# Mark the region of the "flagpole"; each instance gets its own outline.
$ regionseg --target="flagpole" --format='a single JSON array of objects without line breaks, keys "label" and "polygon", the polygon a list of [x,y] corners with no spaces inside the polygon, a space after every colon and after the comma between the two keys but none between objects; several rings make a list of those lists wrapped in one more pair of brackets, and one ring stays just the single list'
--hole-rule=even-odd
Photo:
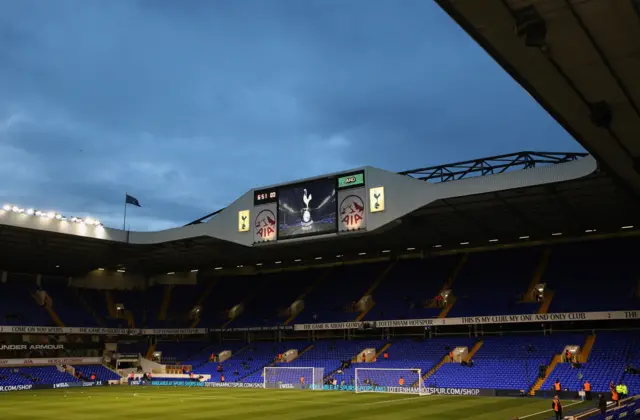
[{"label": "flagpole", "polygon": [[126,231],[126,225],[127,207],[127,201],[126,196],[127,198],[128,193],[125,193],[125,197],[124,212],[123,229],[123,231]]}]

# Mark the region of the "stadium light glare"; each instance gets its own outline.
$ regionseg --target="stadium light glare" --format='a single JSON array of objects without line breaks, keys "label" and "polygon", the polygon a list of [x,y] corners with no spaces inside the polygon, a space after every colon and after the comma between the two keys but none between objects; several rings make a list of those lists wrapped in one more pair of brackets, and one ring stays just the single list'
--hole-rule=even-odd
[{"label": "stadium light glare", "polygon": [[361,256],[366,255],[366,252],[361,252],[357,254]]},{"label": "stadium light glare", "polygon": [[487,242],[494,243],[499,241],[499,239],[497,239],[493,238],[495,239],[491,239]]},{"label": "stadium light glare", "polygon": [[320,260],[323,258],[320,256],[316,257],[315,256],[315,260]]},{"label": "stadium light glare", "polygon": [[69,219],[61,213],[49,211],[50,212],[45,212],[31,208],[27,208],[27,209],[12,205],[6,204],[1,208],[6,211],[12,211],[21,214],[25,214],[31,216],[41,217],[51,219],[55,219],[61,222],[69,220],[76,223],[85,223],[89,225],[92,225],[98,228],[102,228],[103,224],[99,221],[88,217],[83,220],[83,219],[76,217],[72,217]]},{"label": "stadium light glare", "polygon": [[200,271],[197,269],[192,269],[191,272],[194,273]]},{"label": "stadium light glare", "polygon": [[299,259],[295,259],[294,262],[300,262],[303,260],[301,259],[297,258]]},{"label": "stadium light glare", "polygon": [[621,229],[625,230],[632,229],[635,227],[632,225],[625,225],[627,226],[622,226]]},{"label": "stadium light glare", "polygon": [[460,242],[460,245],[469,245],[470,242],[466,241],[462,242]]},{"label": "stadium light glare", "polygon": [[336,258],[341,258],[344,256],[342,254],[338,254],[337,256],[336,254]]},{"label": "stadium light glare", "polygon": [[125,273],[127,271],[123,269],[118,269],[117,272],[121,273]]},{"label": "stadium light glare", "polygon": [[561,232],[556,232],[551,234],[553,235],[551,236],[560,236],[564,234]]},{"label": "stadium light glare", "polygon": [[243,265],[237,265],[237,268],[243,268]]},{"label": "stadium light glare", "polygon": [[275,264],[280,264],[283,262],[281,261],[275,261]]},{"label": "stadium light glare", "polygon": [[585,233],[593,233],[597,231],[594,229],[587,229],[586,228]]},{"label": "stadium light glare", "polygon": [[213,268],[216,270],[220,270],[224,267],[217,267]]},{"label": "stadium light glare", "polygon": [[411,251],[415,250],[415,247],[410,247],[406,248],[407,251]]},{"label": "stadium light glare", "polygon": [[256,263],[256,266],[261,266],[264,264],[262,263]]},{"label": "stadium light glare", "polygon": [[527,235],[524,236],[520,236],[519,239],[528,239],[531,237]]},{"label": "stadium light glare", "polygon": [[58,265],[54,266],[57,268],[60,268],[60,266]]},{"label": "stadium light glare", "polygon": [[106,269],[102,268],[98,268],[99,271],[103,271]]},{"label": "stadium light glare", "polygon": [[388,250],[383,250],[380,252],[384,253],[388,253],[391,252],[391,251],[387,249]]},{"label": "stadium light glare", "polygon": [[437,245],[433,245],[433,248],[440,248],[443,246],[440,244],[435,244]]},{"label": "stadium light glare", "polygon": [[175,275],[175,272],[167,272],[167,275]]}]

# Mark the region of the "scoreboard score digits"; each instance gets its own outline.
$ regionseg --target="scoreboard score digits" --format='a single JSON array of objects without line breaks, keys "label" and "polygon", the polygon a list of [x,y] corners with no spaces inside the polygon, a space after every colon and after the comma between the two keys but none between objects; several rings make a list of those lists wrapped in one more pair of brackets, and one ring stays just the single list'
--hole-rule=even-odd
[{"label": "scoreboard score digits", "polygon": [[260,205],[275,202],[277,202],[277,191],[275,188],[273,189],[254,191],[254,205]]}]

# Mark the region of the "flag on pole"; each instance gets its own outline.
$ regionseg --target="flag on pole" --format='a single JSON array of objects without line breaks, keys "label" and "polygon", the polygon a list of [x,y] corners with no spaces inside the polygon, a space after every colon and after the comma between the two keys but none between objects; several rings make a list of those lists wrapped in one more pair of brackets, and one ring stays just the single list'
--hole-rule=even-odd
[{"label": "flag on pole", "polygon": [[126,199],[125,204],[130,204],[138,207],[142,207],[141,206],[139,202],[136,198],[127,194],[126,195]]}]

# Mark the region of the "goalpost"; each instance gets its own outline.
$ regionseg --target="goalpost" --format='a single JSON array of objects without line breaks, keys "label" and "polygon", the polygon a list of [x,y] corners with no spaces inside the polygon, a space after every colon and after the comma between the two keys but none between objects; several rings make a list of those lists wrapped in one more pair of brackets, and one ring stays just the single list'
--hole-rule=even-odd
[{"label": "goalpost", "polygon": [[263,387],[274,389],[294,389],[317,390],[323,390],[324,368],[306,367],[290,367],[272,366],[270,367],[264,367],[263,374]]},{"label": "goalpost", "polygon": [[355,368],[355,393],[372,392],[396,393],[403,394],[430,395],[425,386],[421,369],[403,368]]}]

